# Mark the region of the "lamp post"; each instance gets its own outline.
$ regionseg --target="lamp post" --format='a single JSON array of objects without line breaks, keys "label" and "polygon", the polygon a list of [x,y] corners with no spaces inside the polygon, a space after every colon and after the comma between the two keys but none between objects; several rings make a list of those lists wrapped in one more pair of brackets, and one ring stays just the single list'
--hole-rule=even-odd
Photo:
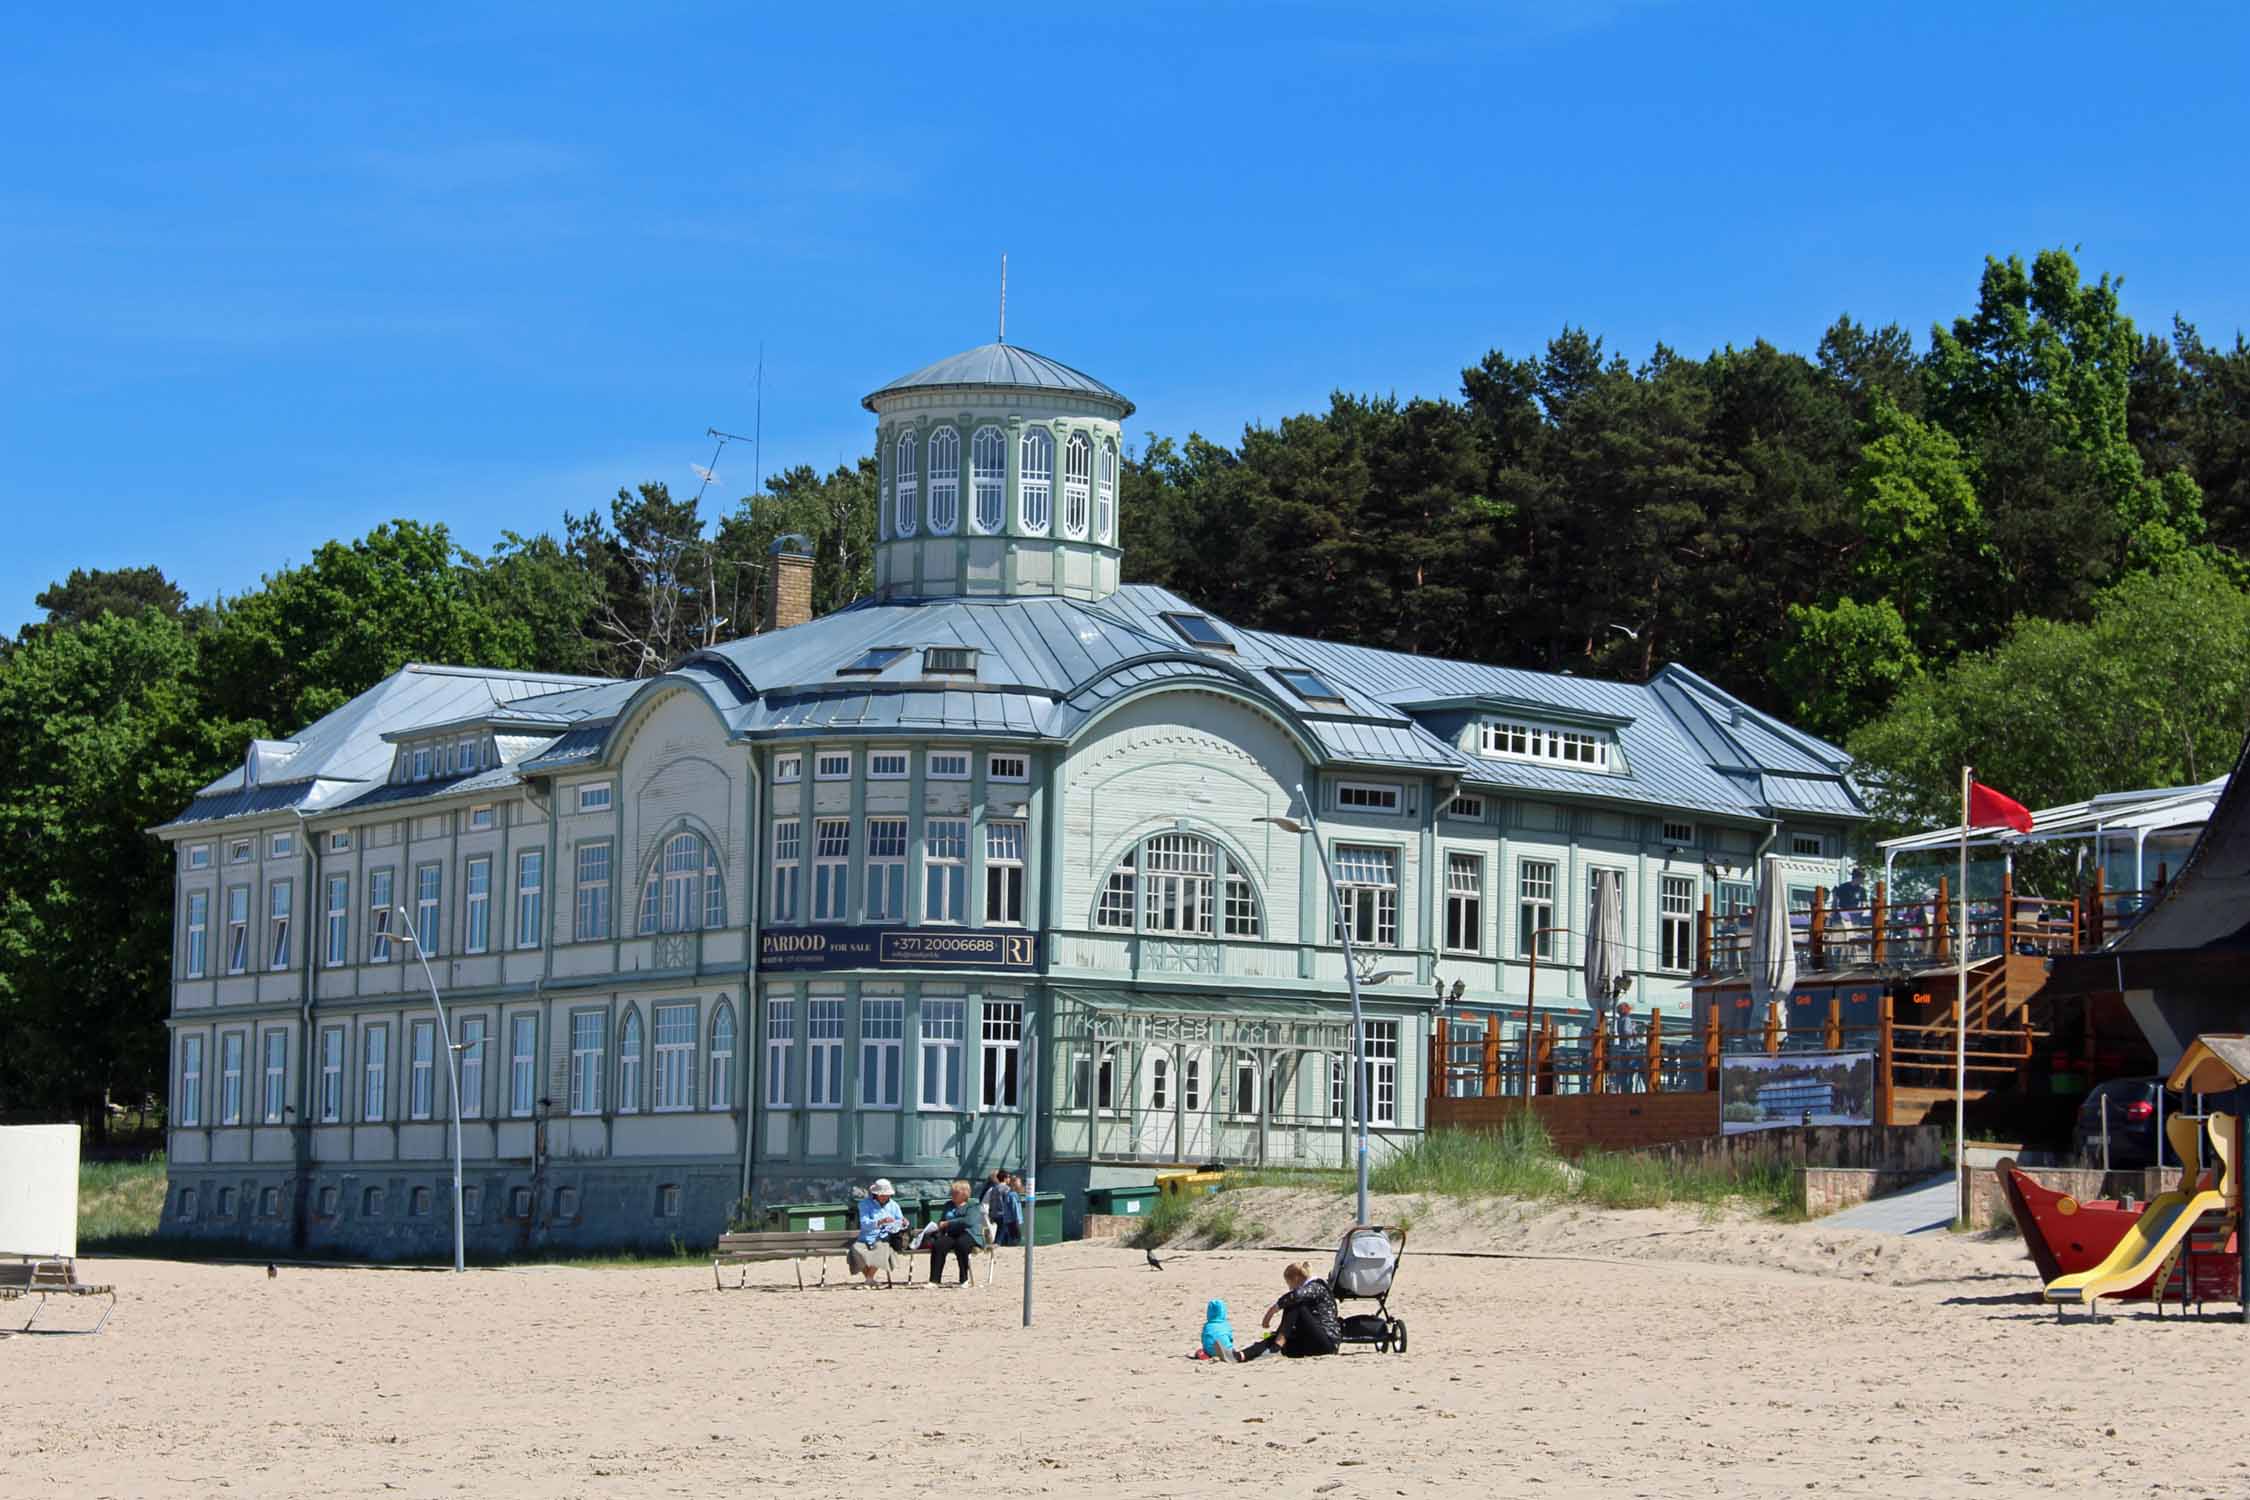
[{"label": "lamp post", "polygon": [[1306,810],[1303,821],[1285,814],[1255,819],[1296,835],[1310,833],[1322,870],[1343,949],[1350,1000],[1352,1088],[1356,1133],[1356,1224],[1369,1223],[1369,1127],[1365,1057],[1365,1034],[1361,997],[1361,978],[1352,943],[1351,928],[1311,803],[1301,785],[1294,787],[1295,801]]},{"label": "lamp post", "polygon": [[406,908],[400,905],[397,910],[408,940],[412,942],[429,986],[440,1029],[440,1039],[447,1061],[453,1132],[453,1177],[454,1271],[465,1272],[462,1146],[462,1130],[459,1103],[458,1060],[451,1042],[448,1020],[425,951]]}]

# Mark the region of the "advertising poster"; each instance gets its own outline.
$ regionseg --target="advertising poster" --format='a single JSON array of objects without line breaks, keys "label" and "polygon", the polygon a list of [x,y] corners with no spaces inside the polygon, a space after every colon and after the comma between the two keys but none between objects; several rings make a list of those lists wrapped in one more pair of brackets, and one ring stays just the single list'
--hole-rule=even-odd
[{"label": "advertising poster", "polygon": [[1872,1125],[1876,1059],[1871,1051],[1728,1055],[1721,1058],[1720,1075],[1723,1133],[1731,1134],[1762,1129],[1807,1125]]}]

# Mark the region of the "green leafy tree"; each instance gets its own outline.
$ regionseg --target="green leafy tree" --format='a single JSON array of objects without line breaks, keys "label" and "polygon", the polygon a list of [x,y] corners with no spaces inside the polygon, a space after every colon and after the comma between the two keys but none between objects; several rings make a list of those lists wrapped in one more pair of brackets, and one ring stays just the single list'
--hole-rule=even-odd
[{"label": "green leafy tree", "polygon": [[1830,738],[1844,736],[1885,709],[1902,689],[1922,676],[1922,660],[1906,623],[1888,598],[1861,603],[1846,595],[1830,605],[1792,605],[1789,611],[1790,635],[1779,657],[1777,677],[1790,707],[1785,716],[1801,727]]},{"label": "green leafy tree", "polygon": [[589,560],[546,532],[529,538],[507,530],[490,556],[469,561],[474,594],[481,606],[497,619],[521,622],[529,633],[532,669],[569,674],[607,675],[612,667],[611,654],[598,624],[607,606],[605,577],[587,564]]}]

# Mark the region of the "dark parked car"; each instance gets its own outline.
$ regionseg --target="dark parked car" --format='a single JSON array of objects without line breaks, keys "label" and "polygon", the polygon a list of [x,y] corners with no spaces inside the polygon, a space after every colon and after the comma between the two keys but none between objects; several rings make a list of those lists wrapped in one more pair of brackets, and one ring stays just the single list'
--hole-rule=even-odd
[{"label": "dark parked car", "polygon": [[2081,1160],[2097,1167],[2103,1162],[2104,1107],[2106,1102],[2109,1165],[2114,1168],[2140,1168],[2155,1164],[2158,1144],[2158,1117],[2171,1115],[2182,1106],[2177,1098],[2166,1098],[2162,1078],[2136,1078],[2105,1081],[2089,1092],[2079,1108],[2074,1129],[2074,1145]]}]

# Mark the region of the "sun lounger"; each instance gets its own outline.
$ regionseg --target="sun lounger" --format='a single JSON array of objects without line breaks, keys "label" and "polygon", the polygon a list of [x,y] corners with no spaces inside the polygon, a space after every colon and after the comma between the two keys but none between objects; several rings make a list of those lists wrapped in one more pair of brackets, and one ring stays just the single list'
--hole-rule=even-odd
[{"label": "sun lounger", "polygon": [[[37,1298],[22,1327],[7,1332],[50,1334],[91,1334],[100,1332],[116,1305],[115,1287],[79,1282],[73,1259],[57,1257],[18,1257],[0,1260],[0,1302],[13,1302],[26,1298]],[[34,1328],[34,1324],[49,1296],[102,1297],[108,1300],[92,1329]]]}]

